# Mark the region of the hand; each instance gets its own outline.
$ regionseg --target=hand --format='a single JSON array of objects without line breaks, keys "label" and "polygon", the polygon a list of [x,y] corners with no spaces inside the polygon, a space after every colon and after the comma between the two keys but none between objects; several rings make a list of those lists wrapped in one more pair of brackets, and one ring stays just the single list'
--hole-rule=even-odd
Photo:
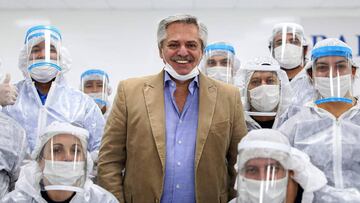
[{"label": "hand", "polygon": [[17,90],[15,86],[10,84],[11,77],[10,74],[6,74],[6,76],[3,82],[3,83],[0,84],[0,104],[1,106],[12,105],[15,103],[18,95]]}]

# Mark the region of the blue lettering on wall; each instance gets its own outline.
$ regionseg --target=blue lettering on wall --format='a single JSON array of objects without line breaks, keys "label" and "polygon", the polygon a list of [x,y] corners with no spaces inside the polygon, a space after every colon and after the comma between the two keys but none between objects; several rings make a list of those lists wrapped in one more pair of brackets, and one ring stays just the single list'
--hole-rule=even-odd
[{"label": "blue lettering on wall", "polygon": [[345,37],[342,35],[340,35],[339,40],[340,40],[346,43]]},{"label": "blue lettering on wall", "polygon": [[325,35],[311,35],[312,39],[313,46],[319,41],[320,41],[327,38]]}]

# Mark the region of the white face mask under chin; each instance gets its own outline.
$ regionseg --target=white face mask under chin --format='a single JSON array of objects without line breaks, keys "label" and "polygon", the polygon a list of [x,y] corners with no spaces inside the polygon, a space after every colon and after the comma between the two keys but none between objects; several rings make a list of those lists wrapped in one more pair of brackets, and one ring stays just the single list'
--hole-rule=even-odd
[{"label": "white face mask under chin", "polygon": [[280,86],[278,85],[262,85],[249,90],[250,100],[250,105],[255,109],[260,112],[268,112],[272,111],[276,108],[279,103],[280,99]]},{"label": "white face mask under chin", "polygon": [[198,74],[199,76],[199,71],[197,66],[192,69],[192,71],[185,75],[181,75],[176,72],[170,64],[166,63],[165,66],[164,70],[174,78],[177,80],[181,81],[185,81],[193,78],[197,76]]},{"label": "white face mask under chin", "polygon": [[[346,93],[348,93],[351,88],[351,74],[347,74],[339,77],[340,78],[336,77],[331,79],[328,77],[314,77],[315,85],[315,87],[323,98],[338,97],[345,97]],[[331,88],[331,81],[332,79],[333,87],[333,91]],[[338,78],[339,79],[340,87],[338,84]]]},{"label": "white face mask under chin", "polygon": [[[237,203],[261,203],[259,202],[266,203],[281,203],[285,202],[287,188],[287,184],[288,180],[287,176],[281,179],[275,180],[272,183],[269,179],[269,188],[266,188],[267,183],[265,181],[249,179],[239,175],[238,184],[238,198]],[[259,198],[262,197],[262,199]]]},{"label": "white face mask under chin", "polygon": [[75,186],[73,185],[84,176],[85,172],[85,162],[83,161],[75,162],[77,163],[71,162],[57,161],[45,160],[45,166],[43,172],[44,177],[53,185]]},{"label": "white face mask under chin", "polygon": [[221,66],[216,66],[214,67],[206,68],[206,72],[208,76],[214,79],[225,82],[226,83],[232,83],[231,70],[229,68]]},{"label": "white face mask under chin", "polygon": [[[281,46],[274,48],[274,56],[282,68],[287,69],[293,69],[300,65],[301,65],[303,58],[303,51],[302,47],[287,43],[283,50],[283,46]],[[283,52],[284,49],[284,54]]]},{"label": "white face mask under chin", "polygon": [[[45,60],[36,60],[31,63],[34,65],[36,65],[37,66],[30,69],[32,70],[29,70],[29,73],[31,77],[32,78],[36,81],[42,83],[46,83],[50,81],[56,77],[59,71],[59,70],[52,66],[46,64],[42,65],[40,64],[47,63]],[[52,61],[49,63],[56,64],[57,64],[56,61]]]}]

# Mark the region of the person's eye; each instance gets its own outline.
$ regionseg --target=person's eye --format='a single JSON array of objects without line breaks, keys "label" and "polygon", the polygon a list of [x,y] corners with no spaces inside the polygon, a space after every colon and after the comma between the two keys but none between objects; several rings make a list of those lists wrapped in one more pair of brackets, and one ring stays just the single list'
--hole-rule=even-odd
[{"label": "person's eye", "polygon": [[31,51],[31,53],[37,53],[41,50],[38,48],[33,48]]},{"label": "person's eye", "polygon": [[179,45],[175,43],[171,43],[166,46],[171,49],[175,49],[178,48]]},{"label": "person's eye", "polygon": [[320,65],[315,68],[320,72],[327,72],[329,69],[329,67],[325,65]]},{"label": "person's eye", "polygon": [[245,172],[247,173],[245,174],[252,175],[257,173],[257,169],[254,167],[249,167],[247,168],[246,168]]},{"label": "person's eye", "polygon": [[187,48],[192,49],[197,49],[198,47],[199,46],[195,43],[189,43],[188,45],[187,43]]},{"label": "person's eye", "polygon": [[258,80],[254,80],[249,83],[253,86],[260,86],[261,82]]},{"label": "person's eye", "polygon": [[267,80],[267,84],[275,84],[276,81],[272,78],[271,78]]},{"label": "person's eye", "polygon": [[208,66],[212,67],[216,65],[216,62],[213,60],[208,60],[207,63]]},{"label": "person's eye", "polygon": [[280,41],[275,41],[275,47],[281,46],[282,44],[282,40],[278,40]]},{"label": "person's eye", "polygon": [[62,149],[58,147],[54,147],[53,149],[53,153],[56,154],[61,153]]}]

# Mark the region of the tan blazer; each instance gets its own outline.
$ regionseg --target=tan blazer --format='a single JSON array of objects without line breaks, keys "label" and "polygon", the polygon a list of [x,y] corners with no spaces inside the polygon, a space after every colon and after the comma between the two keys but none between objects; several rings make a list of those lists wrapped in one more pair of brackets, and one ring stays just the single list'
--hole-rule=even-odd
[{"label": "tan blazer", "polygon": [[[98,167],[98,183],[116,196],[121,203],[128,202],[143,203],[160,202],[163,189],[166,151],[165,132],[164,87],[164,71],[156,75],[140,78],[130,79],[120,82],[114,104],[106,125],[100,149]],[[236,172],[233,167],[236,162],[237,152],[237,145],[242,137],[247,133],[243,115],[243,110],[238,89],[233,86],[218,82],[201,74],[199,74],[199,111],[195,158],[195,191],[197,203],[224,203],[233,198],[237,194],[233,188],[236,176]],[[121,175],[124,168],[126,173]]]}]

